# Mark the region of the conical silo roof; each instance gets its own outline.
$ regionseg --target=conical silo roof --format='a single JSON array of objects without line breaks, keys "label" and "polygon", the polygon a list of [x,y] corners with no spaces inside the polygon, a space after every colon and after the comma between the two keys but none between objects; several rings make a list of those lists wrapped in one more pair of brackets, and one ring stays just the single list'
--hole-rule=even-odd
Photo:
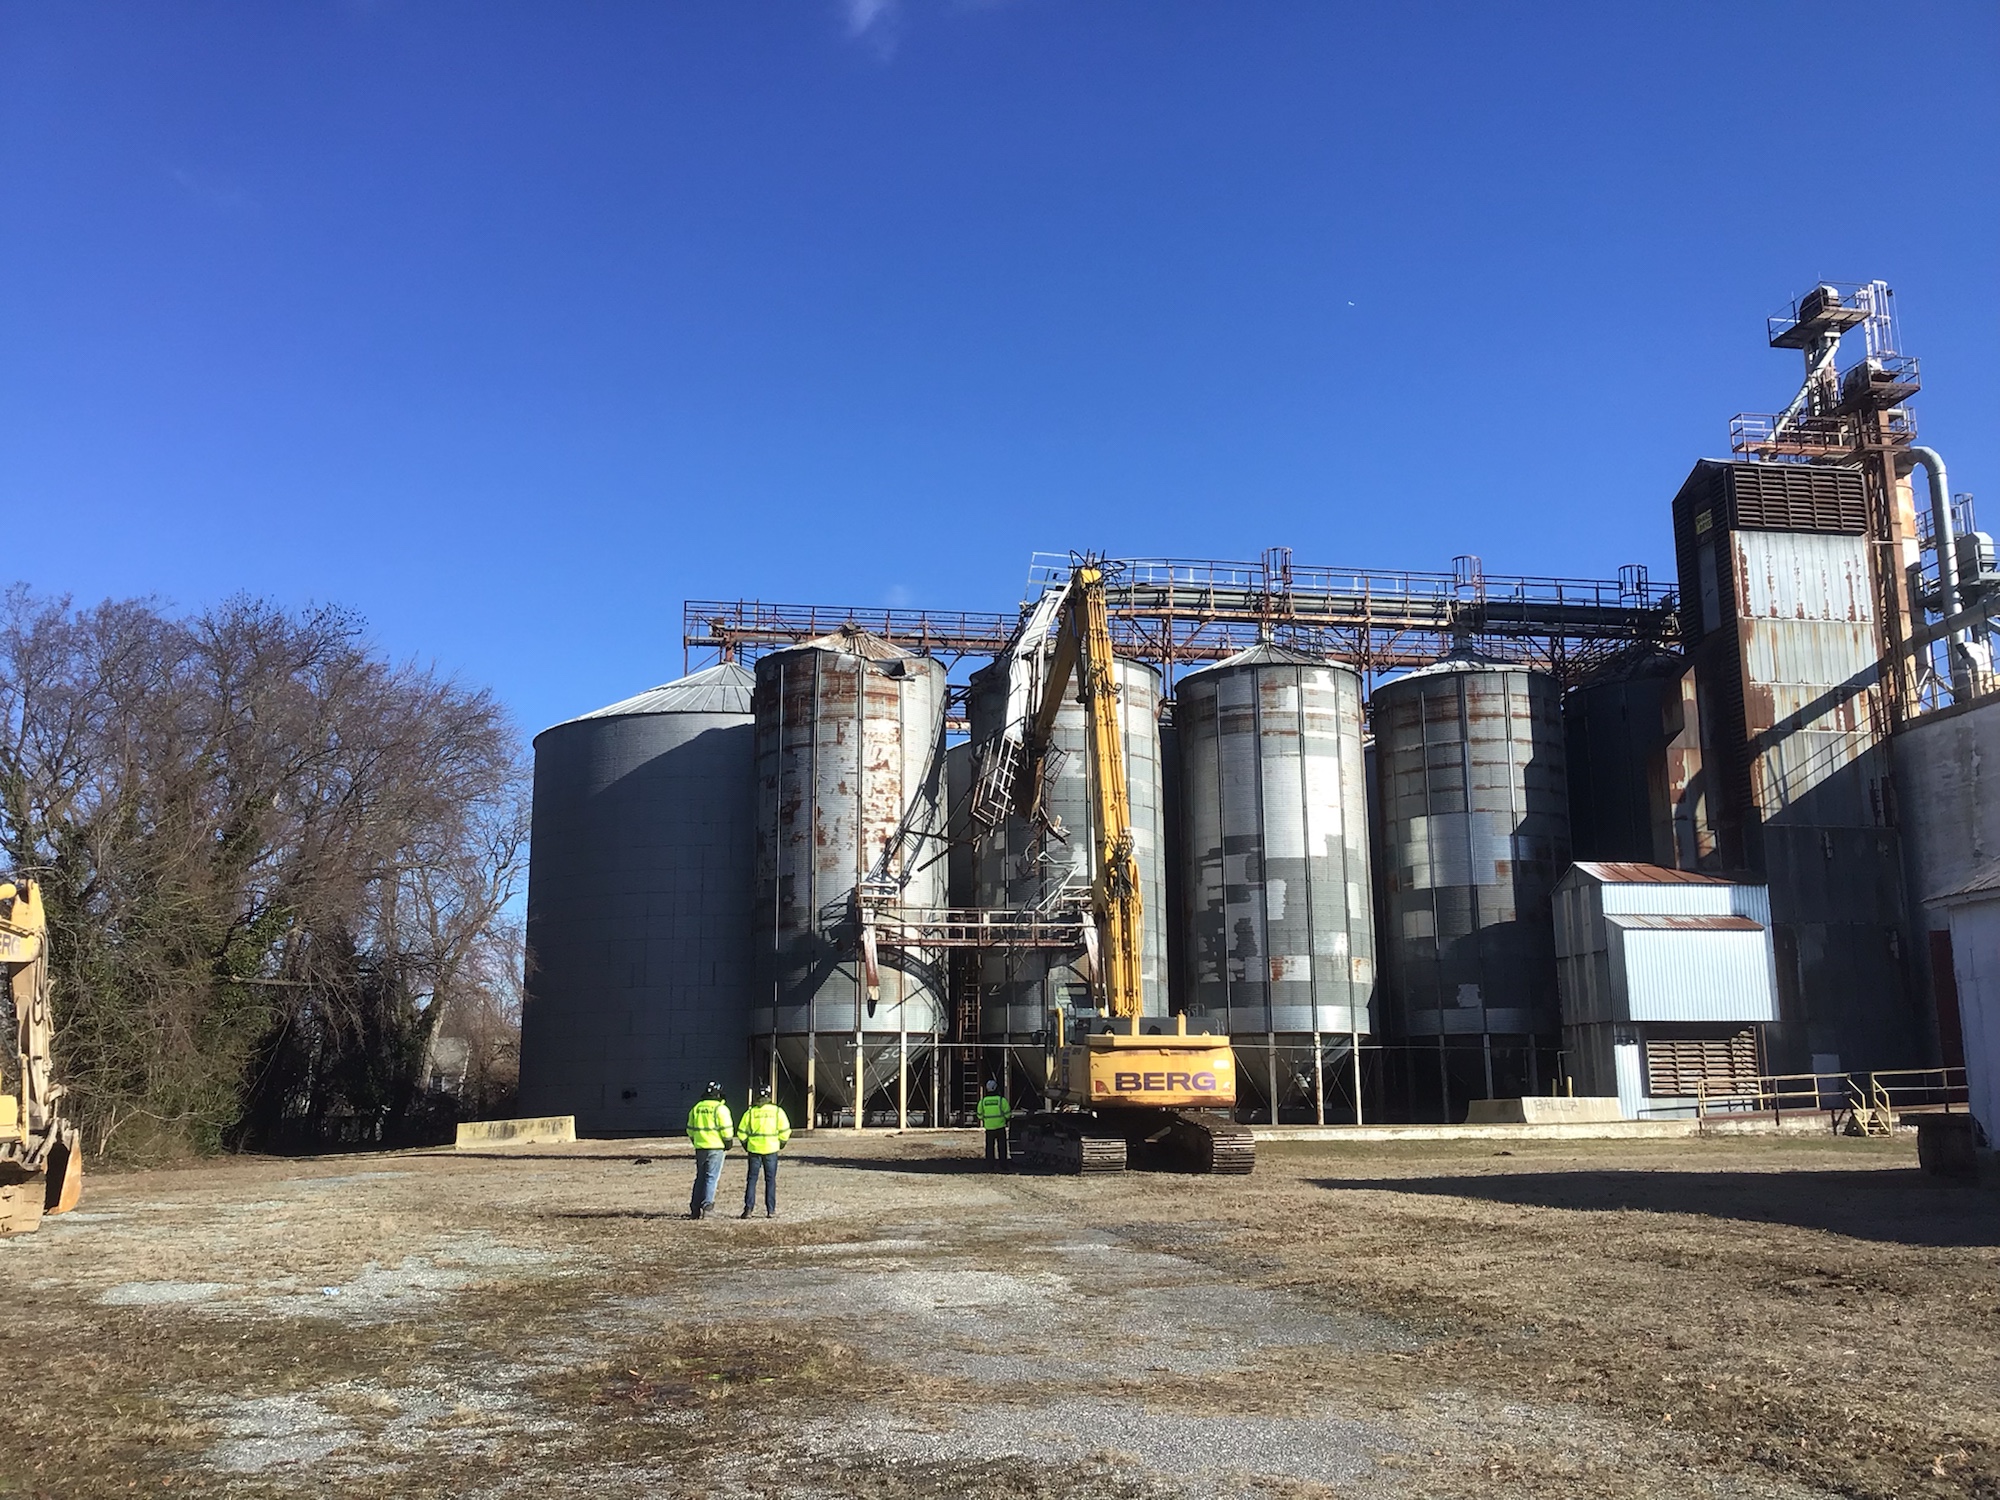
[{"label": "conical silo roof", "polygon": [[1528,662],[1488,656],[1475,652],[1467,651],[1454,653],[1428,665],[1411,670],[1381,685],[1386,688],[1412,680],[1458,673],[1473,673],[1503,670],[1527,672],[1545,676],[1547,671]]},{"label": "conical silo roof", "polygon": [[847,624],[830,633],[805,641],[786,649],[795,650],[814,649],[835,651],[872,660],[890,660],[911,658],[913,654],[883,637],[867,631],[857,625]]},{"label": "conical silo roof", "polygon": [[739,662],[725,662],[578,716],[562,723],[645,715],[683,713],[727,715],[732,714],[750,715],[754,674]]},{"label": "conical silo roof", "polygon": [[1188,678],[1236,668],[1266,665],[1291,665],[1311,667],[1326,667],[1334,664],[1326,658],[1271,642],[1260,642],[1242,651],[1189,673]]}]

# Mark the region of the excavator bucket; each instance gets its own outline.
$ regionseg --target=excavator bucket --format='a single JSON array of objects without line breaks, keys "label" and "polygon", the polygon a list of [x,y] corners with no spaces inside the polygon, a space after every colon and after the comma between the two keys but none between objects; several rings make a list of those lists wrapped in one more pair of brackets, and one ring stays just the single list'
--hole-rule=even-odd
[{"label": "excavator bucket", "polygon": [[80,1200],[83,1174],[82,1159],[74,1129],[69,1129],[51,1151],[46,1168],[47,1177],[43,1212],[48,1215],[59,1215],[73,1210]]}]

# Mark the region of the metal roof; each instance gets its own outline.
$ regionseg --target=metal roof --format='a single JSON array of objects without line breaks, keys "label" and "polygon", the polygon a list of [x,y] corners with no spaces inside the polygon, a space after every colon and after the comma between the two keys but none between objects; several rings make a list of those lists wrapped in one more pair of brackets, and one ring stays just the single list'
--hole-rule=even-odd
[{"label": "metal roof", "polygon": [[1606,915],[1606,921],[1622,929],[1669,931],[1738,931],[1763,932],[1763,925],[1751,918],[1738,915],[1708,914],[1614,913]]},{"label": "metal roof", "polygon": [[1426,679],[1454,674],[1507,671],[1525,672],[1540,676],[1550,675],[1529,663],[1468,652],[1457,652],[1436,662],[1413,669],[1381,684],[1384,688],[1415,679]]},{"label": "metal roof", "polygon": [[1931,902],[1948,903],[1966,902],[1990,898],[2000,894],[2000,861],[1987,866],[1961,886],[1928,898]]},{"label": "metal roof", "polygon": [[1620,862],[1578,861],[1571,868],[1603,882],[1613,884],[1696,884],[1715,885],[1758,884],[1762,882],[1737,880],[1726,877],[1639,863]]},{"label": "metal roof", "polygon": [[652,714],[685,713],[728,715],[750,715],[754,676],[749,669],[738,663],[728,661],[568,720],[564,723]]},{"label": "metal roof", "polygon": [[833,651],[870,660],[910,659],[915,655],[886,638],[849,624],[823,635],[807,640],[787,649]]},{"label": "metal roof", "polygon": [[1326,658],[1271,642],[1261,642],[1238,653],[1189,673],[1189,677],[1235,668],[1262,665],[1293,665],[1311,667],[1326,667],[1333,664]]}]

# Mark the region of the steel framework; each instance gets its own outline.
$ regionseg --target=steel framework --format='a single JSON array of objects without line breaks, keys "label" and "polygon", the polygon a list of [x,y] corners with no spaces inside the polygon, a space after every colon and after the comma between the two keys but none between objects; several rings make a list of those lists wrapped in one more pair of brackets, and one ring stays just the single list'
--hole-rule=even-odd
[{"label": "steel framework", "polygon": [[[1113,633],[1121,653],[1155,666],[1170,684],[1184,667],[1224,658],[1263,640],[1273,640],[1347,663],[1372,683],[1378,673],[1430,664],[1457,650],[1472,649],[1541,666],[1568,684],[1611,656],[1637,645],[1672,644],[1679,636],[1673,591],[1651,583],[1643,565],[1626,566],[1616,581],[1487,575],[1476,557],[1460,556],[1450,574],[1295,565],[1289,548],[1273,548],[1256,562],[1152,558],[1121,561],[1107,595]],[[689,670],[703,659],[746,660],[853,624],[909,649],[947,659],[993,656],[1007,648],[1021,612],[983,612],[698,600],[684,606],[684,653]],[[1068,555],[1035,554],[1027,585],[1030,599],[1067,579]]]}]

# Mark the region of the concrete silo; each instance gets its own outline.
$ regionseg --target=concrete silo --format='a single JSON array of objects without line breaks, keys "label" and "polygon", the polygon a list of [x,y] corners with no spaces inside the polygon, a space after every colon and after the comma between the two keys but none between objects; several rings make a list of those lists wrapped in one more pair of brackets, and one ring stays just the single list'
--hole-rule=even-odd
[{"label": "concrete silo", "polygon": [[574,1114],[583,1132],[614,1133],[678,1130],[708,1080],[720,1081],[739,1099],[749,1076],[746,1022],[754,965],[751,937],[753,815],[751,673],[726,663],[545,730],[536,737],[520,1105],[524,1114]]},{"label": "concrete silo", "polygon": [[757,989],[750,1015],[750,1033],[767,1041],[811,1118],[863,1111],[886,1090],[890,1107],[904,1102],[900,1081],[949,1025],[943,952],[889,947],[876,951],[872,978],[864,955],[858,893],[904,908],[935,909],[946,905],[944,814],[946,680],[943,666],[852,628],[761,657],[755,671]]},{"label": "concrete silo", "polygon": [[1243,1106],[1271,1116],[1288,1106],[1323,1119],[1328,1088],[1352,1100],[1356,1044],[1369,1033],[1376,975],[1362,736],[1362,686],[1355,673],[1302,653],[1266,643],[1184,677],[1175,700],[1181,801],[1179,854],[1186,907],[1183,963],[1190,1019],[1232,1036]]},{"label": "concrete silo", "polygon": [[1377,689],[1372,700],[1378,783],[1384,967],[1391,1003],[1389,1014],[1412,1112],[1457,1118],[1468,1099],[1542,1092],[1550,1082],[1560,1024],[1551,910],[1553,887],[1570,860],[1569,809],[1559,689],[1552,677],[1516,664],[1462,656],[1408,674]]}]

